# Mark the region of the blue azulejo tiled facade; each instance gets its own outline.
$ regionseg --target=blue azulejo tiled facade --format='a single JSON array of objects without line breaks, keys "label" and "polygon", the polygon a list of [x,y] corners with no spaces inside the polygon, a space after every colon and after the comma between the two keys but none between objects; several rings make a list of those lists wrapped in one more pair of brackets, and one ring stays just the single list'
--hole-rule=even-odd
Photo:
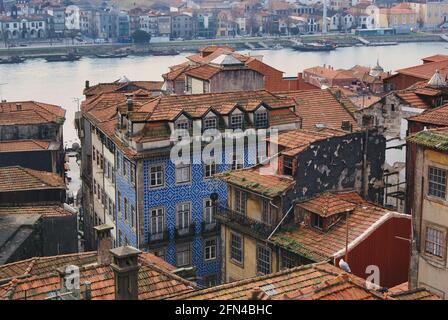
[{"label": "blue azulejo tiled facade", "polygon": [[[214,179],[206,178],[204,164],[191,164],[188,182],[182,183],[176,182],[176,167],[168,155],[164,156],[148,157],[142,160],[143,174],[143,184],[138,184],[144,191],[138,190],[138,194],[143,194],[143,206],[139,206],[135,203],[137,191],[130,178],[130,171],[133,164],[125,160],[118,151],[116,156],[118,168],[116,173],[117,207],[117,238],[122,245],[126,242],[143,250],[150,251],[162,257],[168,262],[178,267],[189,266],[195,266],[199,285],[207,285],[219,282],[221,269],[220,238],[219,226],[209,228],[211,224],[205,226],[207,206],[211,204],[210,197],[212,193],[217,193],[219,203],[227,203],[227,183]],[[137,240],[137,230],[131,226],[129,214],[126,220],[124,214],[124,197],[129,205],[134,204],[134,208],[143,207],[143,215],[138,214],[139,218],[143,216],[143,230],[142,239]],[[183,204],[187,204],[190,229],[184,234],[179,234],[179,209]],[[162,229],[164,234],[154,237],[154,231],[155,227],[151,225],[156,223],[152,216],[156,209],[163,213]],[[231,164],[225,163],[225,159],[232,159],[232,155],[223,155],[222,164],[216,164],[216,173],[223,172],[231,169]],[[162,171],[160,184],[156,186],[150,180],[155,178],[151,174],[152,167]],[[243,166],[248,166],[248,152],[244,148],[235,152],[244,161]],[[123,176],[123,163],[125,164],[127,175]],[[213,249],[210,248],[210,243],[214,244]],[[160,224],[156,229],[160,232]],[[142,177],[137,177],[138,181]]]}]

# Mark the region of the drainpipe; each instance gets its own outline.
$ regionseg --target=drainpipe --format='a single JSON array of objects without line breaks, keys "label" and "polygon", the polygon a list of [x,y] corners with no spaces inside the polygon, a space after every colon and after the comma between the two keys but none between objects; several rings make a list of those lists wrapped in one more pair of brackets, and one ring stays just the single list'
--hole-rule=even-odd
[{"label": "drainpipe", "polygon": [[363,198],[367,198],[368,188],[367,189],[368,184],[367,167],[367,152],[368,146],[369,132],[370,131],[366,130],[365,135],[365,141],[363,159],[363,177],[362,179],[363,183],[362,188],[362,192]]}]

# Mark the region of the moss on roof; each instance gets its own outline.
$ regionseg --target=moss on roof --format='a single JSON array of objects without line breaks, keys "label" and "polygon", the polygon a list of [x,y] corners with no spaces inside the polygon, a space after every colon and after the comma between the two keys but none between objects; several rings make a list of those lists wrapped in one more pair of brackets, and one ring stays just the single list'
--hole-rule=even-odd
[{"label": "moss on roof", "polygon": [[421,145],[441,151],[445,152],[448,151],[448,128],[438,129],[428,130],[422,131],[408,137],[407,136],[407,141],[413,143]]}]

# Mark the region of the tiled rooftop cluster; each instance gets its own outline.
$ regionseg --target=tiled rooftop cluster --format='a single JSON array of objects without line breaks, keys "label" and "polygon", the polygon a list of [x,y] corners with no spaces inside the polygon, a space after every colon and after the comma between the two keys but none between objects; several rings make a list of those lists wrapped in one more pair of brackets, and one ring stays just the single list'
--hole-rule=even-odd
[{"label": "tiled rooftop cluster", "polygon": [[0,192],[5,192],[21,190],[42,189],[58,189],[62,188],[65,189],[65,182],[63,178],[54,173],[39,171],[16,166],[14,167],[0,167]]},{"label": "tiled rooftop cluster", "polygon": [[53,123],[51,122],[62,124],[65,120],[65,110],[58,106],[34,101],[21,101],[17,102],[0,102],[0,125],[27,125],[32,124]]},{"label": "tiled rooftop cluster", "polygon": [[418,144],[444,152],[448,151],[448,130],[447,126],[442,128],[433,129],[421,131],[408,137],[407,140],[408,142]]}]

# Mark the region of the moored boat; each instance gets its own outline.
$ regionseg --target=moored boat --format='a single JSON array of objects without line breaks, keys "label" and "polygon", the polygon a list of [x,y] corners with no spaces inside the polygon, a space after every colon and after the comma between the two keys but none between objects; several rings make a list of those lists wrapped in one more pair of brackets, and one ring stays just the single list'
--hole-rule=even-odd
[{"label": "moored boat", "polygon": [[70,54],[62,55],[53,55],[45,57],[45,60],[48,62],[56,62],[73,61],[77,61],[81,59],[81,56],[73,53],[68,53]]},{"label": "moored boat", "polygon": [[128,56],[130,54],[126,53],[113,53],[109,54],[96,54],[94,55],[98,58],[104,59],[109,58],[124,58]]},{"label": "moored boat", "polygon": [[27,59],[22,57],[16,56],[12,56],[10,57],[4,58],[0,58],[0,64],[15,64],[24,62]]},{"label": "moored boat", "polygon": [[330,51],[335,50],[337,46],[335,44],[322,42],[324,43],[314,42],[316,43],[299,43],[294,46],[293,45],[293,49],[300,51]]},{"label": "moored boat", "polygon": [[151,52],[152,55],[157,56],[168,56],[179,55],[180,53],[180,52],[174,49],[167,49],[169,50],[152,51]]}]

